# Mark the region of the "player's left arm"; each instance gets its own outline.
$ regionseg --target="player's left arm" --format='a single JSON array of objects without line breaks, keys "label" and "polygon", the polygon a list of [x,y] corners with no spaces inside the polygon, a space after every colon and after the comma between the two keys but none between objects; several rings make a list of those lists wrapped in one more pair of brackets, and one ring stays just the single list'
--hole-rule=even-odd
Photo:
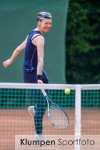
[{"label": "player's left arm", "polygon": [[43,36],[39,36],[37,37],[33,40],[33,41],[37,47],[38,63],[37,66],[37,76],[42,76],[43,67],[44,63],[44,37]]}]

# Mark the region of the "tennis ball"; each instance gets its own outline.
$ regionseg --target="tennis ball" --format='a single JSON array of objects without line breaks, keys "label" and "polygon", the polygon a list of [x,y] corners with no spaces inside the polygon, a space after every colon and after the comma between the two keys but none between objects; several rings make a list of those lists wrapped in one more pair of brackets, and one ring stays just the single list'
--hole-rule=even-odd
[{"label": "tennis ball", "polygon": [[66,95],[70,94],[70,89],[66,89],[64,90],[65,94],[68,94]]}]

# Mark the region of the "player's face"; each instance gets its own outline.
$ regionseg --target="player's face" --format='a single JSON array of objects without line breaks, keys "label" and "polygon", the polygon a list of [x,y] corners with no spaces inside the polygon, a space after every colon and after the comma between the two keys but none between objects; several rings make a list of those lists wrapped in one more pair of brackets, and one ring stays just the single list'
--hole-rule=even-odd
[{"label": "player's face", "polygon": [[39,27],[42,32],[48,32],[49,30],[52,26],[52,19],[45,19],[41,21],[39,21]]}]

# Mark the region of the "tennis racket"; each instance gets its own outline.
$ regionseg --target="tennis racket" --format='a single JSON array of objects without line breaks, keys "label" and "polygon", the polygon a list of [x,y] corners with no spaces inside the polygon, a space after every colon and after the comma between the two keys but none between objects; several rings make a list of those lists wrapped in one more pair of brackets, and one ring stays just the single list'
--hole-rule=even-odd
[{"label": "tennis racket", "polygon": [[47,103],[48,109],[47,107],[48,111],[48,117],[50,121],[53,126],[54,127],[58,129],[64,129],[68,127],[69,125],[69,118],[66,111],[61,107],[57,104],[52,101],[48,96],[45,90],[44,89],[40,90],[42,91],[43,96],[45,96]]}]

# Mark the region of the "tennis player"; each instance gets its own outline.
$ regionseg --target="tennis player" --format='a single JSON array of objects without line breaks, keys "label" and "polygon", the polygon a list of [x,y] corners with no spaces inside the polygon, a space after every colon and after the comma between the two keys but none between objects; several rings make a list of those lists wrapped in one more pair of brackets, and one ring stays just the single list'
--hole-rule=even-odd
[{"label": "tennis player", "polygon": [[[43,33],[45,33],[49,31],[49,30],[52,26],[52,16],[50,13],[46,12],[41,12],[37,14],[37,27],[28,34],[26,38],[22,43],[22,44],[17,47],[14,51],[11,57],[7,60],[3,62],[3,65],[6,69],[9,65],[13,64],[12,63],[15,59],[20,53],[21,51],[25,50],[25,54],[23,67],[24,77],[24,82],[27,83],[40,83],[38,84],[48,83],[48,77],[46,73],[43,69],[44,61],[44,46],[45,40],[43,36]],[[34,118],[36,134],[36,139],[41,139],[42,137],[42,131],[43,127],[42,122],[43,118],[46,108],[47,103],[46,105],[45,97],[44,96],[42,103],[38,98],[37,102],[35,99],[35,106],[29,106],[28,110],[30,113]]]}]

